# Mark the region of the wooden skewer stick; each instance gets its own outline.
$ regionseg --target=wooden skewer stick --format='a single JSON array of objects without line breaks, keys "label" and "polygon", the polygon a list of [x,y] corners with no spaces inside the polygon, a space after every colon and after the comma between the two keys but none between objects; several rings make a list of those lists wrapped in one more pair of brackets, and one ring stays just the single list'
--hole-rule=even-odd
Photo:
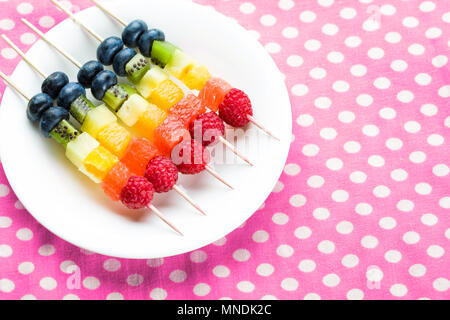
[{"label": "wooden skewer stick", "polygon": [[222,136],[218,136],[219,140],[236,155],[243,160],[248,164],[251,166],[255,166],[253,164],[248,158],[241,154],[239,152],[230,142],[223,137]]},{"label": "wooden skewer stick", "polygon": [[179,230],[179,229],[175,227],[172,223],[165,218],[165,217],[154,205],[150,204],[147,207],[154,213],[164,222],[175,231],[179,234],[179,235],[184,236]]},{"label": "wooden skewer stick", "polygon": [[0,71],[0,77],[11,87],[17,92],[24,98],[28,101],[31,99],[28,95],[23,92],[12,80],[12,79]]},{"label": "wooden skewer stick", "polygon": [[92,0],[93,3],[106,14],[112,17],[113,18],[123,26],[125,27],[127,24],[124,20],[120,19],[117,15],[113,14],[112,12],[102,5],[101,5],[99,1],[95,0]]},{"label": "wooden skewer stick", "polygon": [[206,216],[206,213],[190,198],[179,186],[175,185],[173,186],[174,190],[178,193],[187,201],[195,208],[201,213]]},{"label": "wooden skewer stick", "polygon": [[247,115],[248,120],[260,129],[273,138],[279,141],[282,141],[277,137],[270,131],[257,121],[253,116],[249,115]]},{"label": "wooden skewer stick", "polygon": [[234,190],[234,189],[229,183],[225,181],[225,179],[220,176],[213,168],[208,165],[206,165],[205,170],[217,179],[227,186],[231,189]]}]

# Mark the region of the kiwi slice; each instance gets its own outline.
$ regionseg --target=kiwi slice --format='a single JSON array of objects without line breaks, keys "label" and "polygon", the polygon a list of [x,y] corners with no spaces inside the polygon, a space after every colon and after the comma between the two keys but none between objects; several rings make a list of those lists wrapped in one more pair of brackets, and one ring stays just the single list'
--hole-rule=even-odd
[{"label": "kiwi slice", "polygon": [[127,73],[128,77],[128,78],[132,83],[137,84],[150,69],[150,65],[149,64],[143,55],[139,54],[136,54],[126,65],[125,69]]},{"label": "kiwi slice", "polygon": [[95,105],[84,95],[80,95],[71,105],[70,110],[70,114],[81,124],[83,124],[87,114],[91,109],[95,108]]},{"label": "kiwi slice", "polygon": [[172,58],[174,51],[178,48],[174,45],[166,41],[154,41],[152,48],[151,54],[151,58],[153,62],[163,68],[165,67],[167,63],[169,63]]},{"label": "kiwi slice", "polygon": [[56,141],[62,145],[66,148],[68,143],[77,138],[80,134],[80,132],[76,129],[66,120],[62,120],[50,133],[50,136]]},{"label": "kiwi slice", "polygon": [[125,84],[117,84],[106,91],[103,101],[112,111],[117,112],[125,101],[127,100],[130,95],[137,93],[136,89],[129,85]]}]

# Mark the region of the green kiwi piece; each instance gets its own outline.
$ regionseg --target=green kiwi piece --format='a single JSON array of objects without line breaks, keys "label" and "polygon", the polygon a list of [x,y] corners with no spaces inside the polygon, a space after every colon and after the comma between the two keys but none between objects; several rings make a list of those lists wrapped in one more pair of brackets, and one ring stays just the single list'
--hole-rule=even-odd
[{"label": "green kiwi piece", "polygon": [[50,135],[53,139],[66,148],[68,143],[77,138],[80,134],[80,132],[76,129],[66,120],[62,120],[50,133]]},{"label": "green kiwi piece", "polygon": [[106,91],[103,101],[112,111],[117,112],[125,101],[127,100],[129,96],[137,92],[132,86],[125,84],[117,84]]},{"label": "green kiwi piece", "polygon": [[164,68],[170,61],[174,52],[177,47],[174,45],[168,42],[164,41],[154,41],[152,48],[151,54],[151,58],[154,63]]},{"label": "green kiwi piece", "polygon": [[94,108],[95,108],[95,106],[85,95],[81,95],[71,104],[70,113],[80,124],[83,124],[88,112]]},{"label": "green kiwi piece", "polygon": [[126,69],[128,80],[134,84],[140,83],[139,82],[150,69],[150,65],[149,64],[143,55],[139,54],[137,54],[126,64],[125,71]]}]

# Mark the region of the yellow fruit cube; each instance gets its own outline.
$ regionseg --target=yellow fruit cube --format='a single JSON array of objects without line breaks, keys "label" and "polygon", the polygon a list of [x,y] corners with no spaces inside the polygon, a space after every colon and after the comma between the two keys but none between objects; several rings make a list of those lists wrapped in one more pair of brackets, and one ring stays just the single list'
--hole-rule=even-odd
[{"label": "yellow fruit cube", "polygon": [[153,90],[161,84],[164,81],[168,79],[167,74],[158,66],[153,66],[144,76],[139,82],[136,87],[139,92],[145,99],[149,99]]},{"label": "yellow fruit cube", "polygon": [[117,121],[117,117],[104,105],[101,105],[89,111],[82,125],[81,130],[90,134],[92,137],[96,139],[100,131],[110,124]]},{"label": "yellow fruit cube", "polygon": [[131,134],[122,126],[115,121],[107,126],[99,133],[97,138],[100,144],[110,151],[116,156],[120,159],[122,158],[127,149],[128,145],[132,138]]},{"label": "yellow fruit cube", "polygon": [[173,81],[169,80],[165,80],[156,88],[152,92],[150,100],[160,108],[167,111],[175,104],[181,100],[184,96],[182,89],[177,86]]},{"label": "yellow fruit cube", "polygon": [[122,106],[117,113],[117,115],[127,126],[132,127],[138,120],[141,116],[148,108],[150,104],[148,101],[143,98],[138,94],[132,94]]},{"label": "yellow fruit cube", "polygon": [[164,110],[160,109],[154,105],[152,103],[149,108],[144,112],[139,120],[134,127],[138,133],[140,135],[146,138],[152,142],[154,141],[154,132],[157,127],[164,122],[168,114]]},{"label": "yellow fruit cube", "polygon": [[174,52],[170,61],[165,67],[164,70],[175,78],[180,79],[188,72],[194,67],[195,63],[193,59],[178,48]]},{"label": "yellow fruit cube", "polygon": [[96,181],[101,182],[113,167],[119,162],[118,158],[102,146],[99,146],[90,153],[83,162],[83,166],[80,171],[84,172],[92,178],[98,180]]},{"label": "yellow fruit cube", "polygon": [[95,149],[100,145],[98,141],[91,137],[88,133],[85,132],[80,135],[74,140],[68,143],[66,150],[66,157],[79,169],[83,164],[84,159]]},{"label": "yellow fruit cube", "polygon": [[205,66],[200,65],[196,65],[191,69],[180,79],[189,89],[194,90],[201,90],[209,79],[212,77],[208,70]]}]

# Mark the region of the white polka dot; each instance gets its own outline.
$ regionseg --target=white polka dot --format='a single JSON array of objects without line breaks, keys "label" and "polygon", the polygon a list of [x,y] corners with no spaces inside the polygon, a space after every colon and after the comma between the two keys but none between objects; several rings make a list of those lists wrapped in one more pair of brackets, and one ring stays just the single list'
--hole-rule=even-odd
[{"label": "white polka dot", "polygon": [[404,297],[408,292],[408,290],[406,286],[402,284],[395,284],[391,286],[390,291],[391,294],[396,297]]},{"label": "white polka dot", "polygon": [[318,4],[321,6],[326,7],[330,7],[332,4],[333,6],[334,0],[318,0]]},{"label": "white polka dot", "polygon": [[248,281],[242,281],[237,284],[237,286],[238,290],[245,293],[249,293],[253,291],[255,289],[255,285],[252,283]]},{"label": "white polka dot", "polygon": [[444,55],[438,55],[432,59],[432,63],[436,68],[440,68],[444,66],[448,63],[448,57]]},{"label": "white polka dot", "polygon": [[361,245],[366,248],[368,249],[372,249],[378,246],[378,240],[376,237],[369,235],[368,236],[364,236],[361,240]]},{"label": "white polka dot", "polygon": [[258,243],[262,243],[267,241],[269,239],[269,235],[266,231],[262,230],[257,230],[252,236],[253,241]]},{"label": "white polka dot", "polygon": [[306,95],[309,91],[309,89],[306,85],[302,84],[297,84],[293,86],[291,90],[294,95],[298,96],[302,96]]},{"label": "white polka dot", "polygon": [[409,212],[413,210],[415,205],[414,204],[411,200],[407,200],[403,199],[404,200],[400,200],[397,204],[397,209],[404,212]]},{"label": "white polka dot", "polygon": [[315,107],[319,108],[320,109],[328,109],[332,104],[332,102],[330,98],[326,97],[318,97],[314,102]]},{"label": "white polka dot", "polygon": [[413,44],[408,47],[408,52],[413,55],[422,55],[425,51],[425,47],[420,44]]},{"label": "white polka dot", "polygon": [[[151,290],[150,294],[150,298],[153,300],[165,300],[167,297],[167,291],[161,288],[155,288]],[[202,287],[197,290],[201,293],[205,289]],[[201,295],[196,293],[196,289],[194,287],[194,293],[197,295]],[[205,296],[207,294],[206,292]],[[209,294],[209,289],[208,292]]]},{"label": "white polka dot", "polygon": [[272,192],[277,193],[281,192],[284,188],[284,184],[280,181],[277,181],[277,182],[273,190],[272,191]]},{"label": "white polka dot", "polygon": [[379,226],[383,229],[387,230],[391,230],[395,228],[397,224],[396,220],[394,218],[390,217],[384,217],[379,220]]},{"label": "white polka dot", "polygon": [[304,44],[305,49],[307,49],[309,51],[316,51],[320,49],[321,47],[321,42],[315,39],[309,39],[311,40],[307,40]]},{"label": "white polka dot", "polygon": [[280,225],[284,225],[288,223],[289,221],[289,217],[288,215],[284,213],[278,212],[279,213],[275,213],[272,217],[272,221],[276,224]]},{"label": "white polka dot", "polygon": [[364,76],[367,72],[367,67],[363,65],[359,64],[355,65],[353,65],[350,69],[350,71],[353,76],[360,77]]},{"label": "white polka dot", "polygon": [[410,161],[417,164],[422,163],[426,160],[426,154],[424,152],[418,151],[414,151],[416,152],[412,152],[409,157]]},{"label": "white polka dot", "polygon": [[280,245],[276,250],[278,255],[282,257],[287,258],[292,256],[294,252],[294,250],[291,246],[284,244],[285,245]]},{"label": "white polka dot", "polygon": [[199,283],[194,287],[193,291],[195,295],[200,296],[205,296],[209,294],[211,290],[210,286],[208,284],[204,283]]},{"label": "white polka dot", "polygon": [[427,139],[428,144],[430,144],[432,146],[439,146],[443,144],[444,143],[444,139],[441,135],[435,134],[431,134]]},{"label": "white polka dot", "polygon": [[391,83],[389,79],[385,77],[380,77],[374,80],[374,86],[378,89],[382,90],[387,89],[391,86]]},{"label": "white polka dot", "polygon": [[450,288],[450,282],[448,279],[444,278],[437,278],[437,279],[433,281],[433,288],[438,291],[443,292],[448,291]]},{"label": "white polka dot", "polygon": [[35,267],[33,263],[31,262],[22,262],[18,267],[18,271],[22,274],[27,275],[32,273],[35,269]]},{"label": "white polka dot", "polygon": [[450,209],[450,197],[444,197],[439,200],[439,204],[442,208],[446,209]]},{"label": "white polka dot", "polygon": [[384,108],[379,111],[379,113],[380,117],[387,120],[391,120],[395,118],[396,116],[396,111],[392,108]]},{"label": "white polka dot", "polygon": [[184,282],[186,280],[187,276],[186,272],[182,270],[175,270],[170,273],[169,277],[173,282],[178,283]]},{"label": "white polka dot", "polygon": [[263,15],[260,19],[261,24],[263,24],[265,26],[274,26],[277,21],[277,20],[273,15],[265,14],[267,15]]},{"label": "white polka dot", "polygon": [[385,36],[385,40],[390,43],[399,43],[401,41],[402,37],[400,33],[396,32],[388,32]]},{"label": "white polka dot", "polygon": [[406,90],[402,90],[404,91],[400,91],[397,95],[397,98],[400,102],[405,103],[410,103],[414,98],[414,94],[410,91]]},{"label": "white polka dot", "polygon": [[418,243],[420,240],[420,236],[417,232],[413,231],[408,231],[410,232],[406,232],[403,236],[403,240],[406,244],[410,244],[410,245]]},{"label": "white polka dot", "polygon": [[334,252],[335,250],[335,245],[332,241],[326,240],[322,240],[318,245],[318,250],[323,253],[326,254],[330,254]]},{"label": "white polka dot", "polygon": [[341,262],[343,266],[347,267],[348,268],[352,268],[356,267],[359,263],[359,257],[353,254],[348,254],[343,257]]},{"label": "white polka dot", "polygon": [[14,207],[18,210],[23,210],[25,209],[22,203],[18,200],[18,201],[15,202]]},{"label": "white polka dot", "polygon": [[333,128],[324,128],[320,131],[320,135],[323,139],[328,140],[333,140],[337,137],[337,133],[335,129]]},{"label": "white polka dot", "polygon": [[295,2],[291,0],[280,0],[278,3],[279,8],[283,10],[288,10],[292,9],[295,5]]},{"label": "white polka dot", "polygon": [[246,261],[250,259],[250,253],[248,250],[244,249],[239,249],[235,251],[234,250],[233,257],[236,261],[242,262]]},{"label": "white polka dot", "polygon": [[441,87],[438,92],[439,96],[441,96],[443,98],[449,98],[450,96],[450,85],[446,85],[446,86]]},{"label": "white polka dot", "polygon": [[299,285],[297,280],[293,278],[287,278],[283,280],[282,279],[281,285],[282,289],[283,289],[287,291],[293,291],[297,290],[298,286]]},{"label": "white polka dot", "polygon": [[257,274],[264,277],[268,277],[268,276],[272,275],[275,269],[271,264],[265,263],[263,263],[259,265],[256,270]]},{"label": "white polka dot", "polygon": [[319,153],[320,149],[317,145],[311,144],[307,144],[309,145],[305,145],[302,149],[302,153],[306,156],[311,157],[315,156]]},{"label": "white polka dot", "polygon": [[325,69],[321,68],[312,68],[310,72],[310,77],[317,80],[325,78],[327,73]]},{"label": "white polka dot", "polygon": [[450,12],[447,12],[442,15],[442,20],[447,23],[450,23]]},{"label": "white polka dot", "polygon": [[406,70],[408,66],[407,62],[403,60],[395,60],[391,62],[391,67],[394,71],[401,72],[402,72]]},{"label": "white polka dot", "polygon": [[39,25],[45,28],[50,28],[55,24],[55,20],[52,17],[48,16],[42,16],[39,21]]},{"label": "white polka dot", "polygon": [[432,80],[432,79],[430,75],[425,73],[420,73],[416,75],[415,80],[416,83],[422,86],[426,86],[430,84]]},{"label": "white polka dot", "polygon": [[39,254],[43,256],[50,256],[54,254],[55,253],[55,249],[53,245],[49,244],[48,244],[41,246],[38,251],[39,251]]},{"label": "white polka dot", "polygon": [[430,27],[432,28],[427,29],[425,33],[425,36],[429,39],[435,39],[441,36],[442,34],[442,30],[440,28],[434,27]]},{"label": "white polka dot", "polygon": [[292,67],[298,67],[302,65],[304,61],[304,60],[301,56],[295,55],[290,55],[287,59],[287,64]]},{"label": "white polka dot", "polygon": [[383,49],[378,47],[374,47],[374,48],[369,49],[368,54],[369,58],[376,60],[378,60],[384,57],[384,51]]},{"label": "white polka dot", "polygon": [[249,2],[244,2],[246,3],[242,3],[239,8],[240,11],[245,14],[250,14],[254,12],[256,8],[253,4]]},{"label": "white polka dot", "polygon": [[420,277],[424,276],[426,272],[426,268],[424,265],[420,264],[414,264],[416,265],[412,265],[409,269],[409,274],[414,277]]},{"label": "white polka dot", "polygon": [[411,17],[408,17],[404,18],[402,22],[405,27],[410,28],[414,28],[418,26],[419,24],[419,20],[417,18],[413,17],[409,16]]},{"label": "white polka dot", "polygon": [[337,25],[328,23],[322,27],[322,32],[327,35],[332,36],[336,35],[338,33],[339,29],[339,27]]},{"label": "white polka dot", "polygon": [[358,47],[361,43],[362,41],[360,37],[356,36],[350,36],[345,39],[345,42],[346,46],[353,48],[354,48]]},{"label": "white polka dot", "polygon": [[365,31],[372,32],[378,30],[381,26],[380,20],[375,18],[377,17],[373,17],[364,21],[362,27]]},{"label": "white polka dot", "polygon": [[54,290],[57,286],[57,281],[51,277],[45,277],[40,280],[40,284],[41,288],[47,291],[49,291]]},{"label": "white polka dot", "polygon": [[340,12],[340,16],[344,19],[353,19],[357,14],[356,10],[352,8],[343,8]]},{"label": "white polka dot", "polygon": [[306,199],[303,195],[297,194],[298,195],[294,195],[290,198],[289,202],[292,206],[296,207],[300,207],[306,204]]},{"label": "white polka dot", "polygon": [[298,30],[294,27],[287,27],[283,29],[282,34],[285,38],[292,39],[297,37],[298,35]]},{"label": "white polka dot", "polygon": [[4,19],[0,20],[0,29],[7,31],[13,29],[15,25],[14,21],[10,19]]},{"label": "white polka dot", "polygon": [[341,170],[343,168],[343,164],[344,165],[342,160],[338,158],[331,158],[326,161],[326,165],[328,169],[335,171]]},{"label": "white polka dot", "polygon": [[337,52],[333,51],[334,52],[330,52],[327,56],[328,61],[335,64],[343,62],[344,58],[345,58],[343,54],[341,52]]},{"label": "white polka dot", "polygon": [[355,141],[349,141],[344,144],[344,150],[349,153],[353,154],[358,153],[361,149],[361,144]]},{"label": "white polka dot", "polygon": [[378,127],[372,124],[368,125],[365,125],[362,130],[363,134],[370,137],[374,137],[378,135],[380,131]]},{"label": "white polka dot", "polygon": [[304,296],[304,300],[321,300],[320,294],[319,296],[317,293],[309,293]]},{"label": "white polka dot", "polygon": [[388,148],[393,151],[395,151],[399,150],[403,147],[403,143],[400,139],[396,138],[389,138],[388,140],[387,138],[386,144],[387,148]]},{"label": "white polka dot", "polygon": [[330,214],[329,210],[325,208],[317,208],[313,211],[313,215],[315,219],[320,220],[325,220],[329,218]]},{"label": "white polka dot", "polygon": [[435,10],[436,6],[434,2],[430,1],[425,1],[420,4],[419,9],[424,12],[430,12],[434,10]]},{"label": "white polka dot", "polygon": [[355,171],[350,174],[350,180],[354,183],[363,183],[367,180],[367,176],[364,172],[360,171]]},{"label": "white polka dot", "polygon": [[260,299],[263,300],[278,300],[277,297],[276,297],[272,295],[265,295]]},{"label": "white polka dot", "polygon": [[0,279],[0,292],[8,293],[12,292],[15,288],[15,286],[14,282],[8,279]]},{"label": "white polka dot", "polygon": [[445,251],[441,246],[436,245],[432,245],[428,247],[427,252],[428,255],[433,258],[440,258],[444,255]]},{"label": "white polka dot", "polygon": [[314,12],[310,11],[305,11],[300,14],[300,20],[305,23],[310,23],[315,21],[316,19],[316,14]]},{"label": "white polka dot", "polygon": [[433,167],[433,174],[439,177],[443,177],[448,175],[450,173],[450,169],[447,165],[443,164],[439,164]]},{"label": "white polka dot", "polygon": [[24,241],[28,241],[32,239],[33,237],[33,233],[30,229],[26,228],[21,228],[23,229],[19,229],[16,233],[16,237],[20,240]]},{"label": "white polka dot", "polygon": [[0,246],[0,256],[1,258],[5,258],[9,257],[13,254],[13,250],[12,249],[9,245],[3,244],[1,245]]},{"label": "white polka dot", "polygon": [[124,300],[124,298],[122,294],[117,292],[114,292],[107,295],[106,300]]},{"label": "white polka dot", "polygon": [[144,281],[144,277],[142,275],[138,274],[132,274],[128,276],[126,281],[128,285],[133,286],[131,287],[136,287],[140,286],[143,282]]},{"label": "white polka dot", "polygon": [[360,203],[356,205],[355,210],[357,213],[364,216],[369,215],[372,213],[373,209],[371,205],[367,203]]},{"label": "white polka dot", "polygon": [[421,222],[425,225],[429,226],[433,226],[437,224],[438,220],[438,218],[434,215],[430,213],[428,213],[421,216]]},{"label": "white polka dot", "polygon": [[400,262],[402,258],[402,254],[399,251],[395,250],[390,250],[385,253],[385,260],[391,263],[396,263]]},{"label": "white polka dot", "polygon": [[349,198],[349,194],[347,191],[343,190],[337,190],[332,193],[332,199],[336,202],[346,202]]},{"label": "white polka dot", "polygon": [[336,225],[336,229],[338,233],[346,235],[351,233],[353,230],[353,225],[351,222],[347,221],[341,221]]},{"label": "white polka dot", "polygon": [[350,123],[354,121],[356,117],[354,113],[350,111],[343,111],[339,113],[338,118],[342,123],[346,123],[346,124]]},{"label": "white polka dot", "polygon": [[190,255],[190,260],[195,263],[203,263],[207,258],[207,253],[201,250],[198,250],[193,252]]},{"label": "white polka dot", "polygon": [[0,228],[7,228],[11,226],[13,221],[8,217],[0,217]]},{"label": "white polka dot", "polygon": [[421,130],[421,126],[418,122],[414,121],[409,121],[405,123],[404,128],[407,132],[412,133],[417,133]]},{"label": "white polka dot", "polygon": [[212,271],[215,276],[221,278],[225,278],[229,276],[230,275],[230,271],[228,267],[221,265],[217,265],[219,266],[214,267],[213,271]]},{"label": "white polka dot", "polygon": [[432,186],[427,183],[423,182],[415,185],[415,190],[418,194],[423,195],[427,195],[431,193],[432,191]]},{"label": "white polka dot", "polygon": [[323,284],[328,287],[336,287],[340,282],[340,277],[336,274],[329,274],[325,276],[324,276],[322,280]]},{"label": "white polka dot", "polygon": [[383,185],[378,185],[380,186],[376,186],[373,190],[373,194],[378,198],[385,198],[389,196],[391,192],[389,188],[388,187]]},{"label": "white polka dot", "polygon": [[361,106],[366,107],[370,106],[373,102],[374,101],[372,96],[368,94],[360,94],[356,99],[357,104]]},{"label": "white polka dot", "polygon": [[307,127],[311,126],[314,122],[314,118],[309,114],[301,114],[297,119],[297,124],[303,127]]},{"label": "white polka dot", "polygon": [[358,289],[352,289],[348,291],[346,296],[348,300],[362,300],[364,297],[364,292],[362,290]]},{"label": "white polka dot", "polygon": [[60,270],[65,273],[68,274],[72,274],[76,267],[77,269],[78,267],[74,262],[69,260],[64,260],[66,261],[61,262],[60,266]]},{"label": "white polka dot", "polygon": [[314,188],[318,188],[322,187],[325,181],[323,177],[315,175],[316,176],[310,176],[312,177],[308,178],[307,183],[310,187]]},{"label": "white polka dot", "polygon": [[[100,282],[98,278],[94,277],[86,277],[83,281],[83,286],[87,289],[91,290],[95,290],[99,288],[100,286]],[[129,284],[128,278],[127,281]]]},{"label": "white polka dot", "polygon": [[25,33],[21,35],[20,39],[23,44],[28,45],[29,45],[35,42],[36,40],[36,36],[32,33]]},{"label": "white polka dot", "polygon": [[[37,299],[34,295],[30,294],[26,294],[28,295],[24,295],[21,299],[22,300],[37,300]],[[0,287],[1,289],[1,284]]]},{"label": "white polka dot", "polygon": [[162,258],[156,258],[154,259],[150,259],[146,261],[146,263],[149,267],[154,268],[156,268],[164,264],[164,259]]},{"label": "white polka dot", "polygon": [[294,233],[296,237],[303,240],[308,238],[311,236],[312,232],[310,228],[305,226],[301,226],[296,229]]},{"label": "white polka dot", "polygon": [[270,53],[277,53],[281,51],[281,46],[277,43],[274,42],[270,42],[265,45],[266,50]]},{"label": "white polka dot", "polygon": [[17,6],[17,11],[21,14],[25,15],[26,14],[30,14],[33,10],[34,9],[31,3],[23,2]]},{"label": "white polka dot", "polygon": [[309,273],[314,271],[316,268],[316,263],[312,260],[308,259],[304,259],[306,260],[303,260],[299,263],[298,268],[301,271],[305,273]]},{"label": "white polka dot", "polygon": [[17,54],[13,49],[9,48],[5,48],[1,50],[1,54],[5,59],[9,59],[9,60],[13,59],[17,57]]}]

